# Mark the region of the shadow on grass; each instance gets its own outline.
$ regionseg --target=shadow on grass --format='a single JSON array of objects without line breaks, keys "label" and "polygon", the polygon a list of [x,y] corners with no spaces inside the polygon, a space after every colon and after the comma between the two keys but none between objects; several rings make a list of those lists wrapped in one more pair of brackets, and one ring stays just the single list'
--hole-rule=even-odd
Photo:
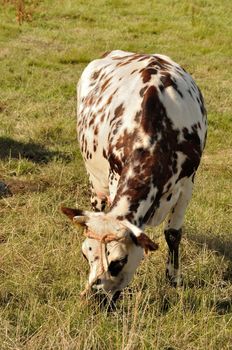
[{"label": "shadow on grass", "polygon": [[22,158],[32,161],[36,163],[47,163],[55,158],[62,159],[67,162],[71,161],[71,156],[57,151],[52,151],[47,149],[42,145],[32,142],[25,143],[21,141],[14,140],[8,137],[0,137],[0,159],[15,158],[17,159]]},{"label": "shadow on grass", "polygon": [[201,236],[198,234],[190,233],[192,234],[188,234],[187,238],[199,244],[205,244],[207,248],[211,250],[216,252],[218,254],[222,255],[227,259],[232,261],[232,234],[229,239],[225,238],[218,237],[213,235],[211,236],[204,234]]},{"label": "shadow on grass", "polygon": [[225,281],[227,281],[232,282],[232,235],[228,238],[222,238],[215,236],[204,235],[200,236],[197,234],[193,234],[188,235],[188,239],[189,239],[199,244],[205,244],[207,248],[213,251],[217,254],[222,255],[228,261],[228,265],[226,270],[223,275],[224,282]]},{"label": "shadow on grass", "polygon": [[[215,301],[213,297],[208,297],[204,306],[202,303],[202,294],[198,295],[197,293],[190,293],[182,299],[182,306],[184,311],[187,312],[195,313],[203,308],[207,307],[209,310],[213,310],[219,314],[219,315],[223,315],[232,312],[232,297],[223,298],[219,298]],[[160,315],[164,315],[171,310],[171,308],[179,305],[180,300],[167,295],[166,295],[161,299],[160,306]]]}]

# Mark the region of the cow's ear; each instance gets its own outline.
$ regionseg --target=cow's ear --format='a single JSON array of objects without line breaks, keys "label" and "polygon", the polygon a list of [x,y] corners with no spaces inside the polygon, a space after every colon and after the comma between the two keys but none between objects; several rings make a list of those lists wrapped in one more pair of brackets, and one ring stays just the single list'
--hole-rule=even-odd
[{"label": "cow's ear", "polygon": [[154,242],[138,227],[131,223],[127,220],[124,220],[120,223],[123,225],[127,227],[130,231],[130,236],[133,242],[137,245],[138,245],[144,249],[146,253],[149,251],[154,251],[158,249],[158,244]]},{"label": "cow's ear", "polygon": [[154,251],[158,249],[158,244],[151,240],[146,234],[142,232],[139,236],[136,237],[137,244],[142,247],[145,251],[147,253],[149,251]]},{"label": "cow's ear", "polygon": [[83,226],[86,226],[87,220],[88,222],[88,217],[85,212],[79,209],[73,208],[63,207],[62,205],[61,210],[73,223]]}]

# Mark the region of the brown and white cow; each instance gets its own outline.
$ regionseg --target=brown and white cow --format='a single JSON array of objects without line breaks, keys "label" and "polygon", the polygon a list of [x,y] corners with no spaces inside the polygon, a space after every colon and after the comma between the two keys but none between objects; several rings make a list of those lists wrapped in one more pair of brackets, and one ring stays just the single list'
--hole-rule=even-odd
[{"label": "brown and white cow", "polygon": [[[117,50],[106,54],[101,58],[90,63],[83,72],[78,85],[78,122],[77,127],[80,146],[92,189],[92,204],[95,212],[82,211],[78,209],[62,208],[63,212],[75,222],[84,226],[86,238],[81,250],[91,266],[87,287],[105,292],[114,298],[129,284],[143,256],[144,250],[155,250],[158,246],[143,232],[145,225],[157,226],[168,216],[164,233],[169,250],[166,275],[174,285],[179,285],[181,281],[178,252],[185,210],[191,197],[195,173],[199,165],[206,138],[207,125],[206,114],[202,94],[190,75],[182,68],[168,57],[156,54],[137,54]],[[110,209],[105,213],[104,209],[107,202]]]}]

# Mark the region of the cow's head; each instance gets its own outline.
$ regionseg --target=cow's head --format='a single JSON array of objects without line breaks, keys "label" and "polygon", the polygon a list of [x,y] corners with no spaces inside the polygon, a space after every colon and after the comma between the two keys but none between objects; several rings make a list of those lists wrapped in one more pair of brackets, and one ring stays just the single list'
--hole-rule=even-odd
[{"label": "cow's head", "polygon": [[150,240],[151,239],[138,228],[127,220],[120,220],[112,216],[110,213],[106,214],[102,212],[97,213],[62,207],[62,212],[68,216],[75,224],[83,226],[84,230],[85,239],[82,245],[82,252],[89,264],[90,270],[87,286],[84,293],[91,290],[104,292],[104,294],[108,294],[110,298],[114,297],[129,284],[143,256],[143,251],[153,251],[158,248],[157,244]]}]

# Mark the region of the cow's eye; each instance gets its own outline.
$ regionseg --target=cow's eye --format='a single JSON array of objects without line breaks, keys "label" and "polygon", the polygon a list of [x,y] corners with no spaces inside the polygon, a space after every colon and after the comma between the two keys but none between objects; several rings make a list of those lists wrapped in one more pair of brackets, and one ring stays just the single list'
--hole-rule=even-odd
[{"label": "cow's eye", "polygon": [[110,262],[108,269],[111,275],[115,277],[116,276],[118,275],[123,268],[126,263],[127,263],[128,259],[128,255],[127,254],[124,258],[116,260]]}]

